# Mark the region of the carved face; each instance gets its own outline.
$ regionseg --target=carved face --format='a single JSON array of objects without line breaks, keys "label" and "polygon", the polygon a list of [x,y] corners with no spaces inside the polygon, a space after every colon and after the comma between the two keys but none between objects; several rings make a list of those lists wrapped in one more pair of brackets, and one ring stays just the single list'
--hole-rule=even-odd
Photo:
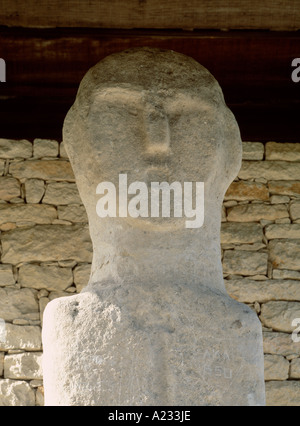
[{"label": "carved face", "polygon": [[186,91],[170,89],[146,90],[129,85],[125,87],[104,87],[95,96],[94,101],[90,108],[88,120],[88,140],[105,179],[112,179],[114,174],[127,173],[131,179],[147,181],[155,180],[180,181],[201,181],[208,178],[215,166],[217,154],[216,150],[218,142],[217,135],[220,124],[220,116],[217,112],[217,108],[207,99],[201,99],[199,95],[194,96]]},{"label": "carved face", "polygon": [[88,197],[89,189],[102,181],[108,181],[117,186],[120,174],[127,174],[129,182],[140,181],[149,184],[154,181],[179,182],[204,182],[207,197],[212,200],[221,202],[227,188],[238,172],[241,159],[241,142],[238,127],[232,114],[225,104],[222,92],[217,82],[207,70],[192,59],[171,51],[144,48],[130,50],[107,57],[88,72],[81,83],[76,102],[66,118],[64,130],[64,138],[83,201]]}]

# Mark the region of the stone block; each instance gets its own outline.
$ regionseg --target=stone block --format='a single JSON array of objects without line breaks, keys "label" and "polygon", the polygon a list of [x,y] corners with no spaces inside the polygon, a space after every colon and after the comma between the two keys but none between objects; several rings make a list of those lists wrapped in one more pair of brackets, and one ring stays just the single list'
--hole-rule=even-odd
[{"label": "stone block", "polygon": [[49,301],[48,297],[42,297],[39,299],[39,303],[40,317],[41,324],[43,327],[43,319],[44,311],[46,307],[49,302]]},{"label": "stone block", "polygon": [[35,227],[29,228],[21,228],[13,230],[3,234],[1,238],[2,244],[2,262],[16,264],[22,262],[39,262],[50,261],[73,260],[80,262],[91,262],[92,258],[92,245],[88,228],[85,226],[41,225],[36,225]]},{"label": "stone block", "polygon": [[12,266],[7,264],[0,264],[0,287],[5,286],[10,286],[15,284],[15,280],[13,275]]},{"label": "stone block", "polygon": [[[2,352],[0,352],[0,378],[3,374],[4,366],[4,353]],[[0,397],[1,399],[1,395]]]},{"label": "stone block", "polygon": [[10,159],[19,158],[28,158],[32,156],[32,143],[26,140],[17,140],[5,139],[1,138],[0,141],[0,158]]},{"label": "stone block", "polygon": [[41,334],[41,327],[37,326],[15,325],[10,323],[5,323],[5,339],[0,339],[0,351],[4,351],[20,349],[27,351],[39,351],[42,349]]},{"label": "stone block", "polygon": [[38,139],[38,138],[33,140],[33,155],[35,158],[50,157],[57,157],[58,155],[59,145],[57,141],[56,140]]},{"label": "stone block", "polygon": [[7,379],[19,379],[23,380],[42,379],[43,376],[42,371],[42,352],[27,352],[18,354],[6,355],[4,359],[4,377]]},{"label": "stone block", "polygon": [[300,317],[300,302],[276,301],[272,301],[262,304],[261,309],[260,319],[264,326],[271,328],[276,331],[279,331],[287,333],[292,333],[295,328],[292,324],[293,320]]},{"label": "stone block", "polygon": [[272,195],[270,198],[270,203],[273,204],[288,204],[290,200],[290,198],[288,196],[284,195]]},{"label": "stone block", "polygon": [[285,161],[243,161],[241,169],[238,175],[239,178],[244,180],[253,179],[258,177],[262,177],[269,181],[270,180],[300,180],[300,168],[298,163],[294,163]]},{"label": "stone block", "polygon": [[242,143],[243,151],[243,160],[263,160],[265,148],[263,143],[257,142],[244,142]]},{"label": "stone block", "polygon": [[300,287],[299,282],[292,280],[271,280],[257,281],[257,280],[241,278],[242,279],[237,279],[225,280],[225,285],[227,290],[231,297],[232,297],[240,302],[247,303],[252,303],[256,302],[263,303],[273,300],[300,301]]},{"label": "stone block", "polygon": [[36,291],[32,289],[17,289],[9,287],[0,288],[0,317],[6,321],[12,321],[15,319],[27,319],[34,320],[39,319],[38,304],[36,295]]},{"label": "stone block", "polygon": [[63,182],[57,182],[53,183],[49,183],[46,187],[45,195],[43,199],[43,203],[48,204],[61,205],[78,204],[82,204],[82,202],[78,192],[77,186],[75,183]]},{"label": "stone block", "polygon": [[9,201],[14,198],[20,196],[21,192],[20,182],[16,179],[8,176],[3,176],[1,177],[0,178],[0,199],[2,200]]},{"label": "stone block", "polygon": [[26,179],[25,184],[25,194],[26,202],[29,203],[34,203],[36,204],[40,202],[45,192],[45,184],[43,180],[39,179]]},{"label": "stone block", "polygon": [[277,239],[300,239],[300,224],[270,224],[265,227],[265,235],[268,240]]},{"label": "stone block", "polygon": [[60,204],[57,208],[58,214],[58,219],[65,220],[67,220],[74,223],[88,223],[88,219],[85,208],[83,205],[78,205],[60,206]]},{"label": "stone block", "polygon": [[225,274],[250,275],[255,275],[260,274],[265,275],[267,272],[268,253],[255,252],[232,250],[226,250],[224,254],[223,261],[223,271]]},{"label": "stone block", "polygon": [[74,175],[69,161],[59,160],[34,160],[30,161],[27,161],[12,163],[9,168],[9,171],[11,175],[20,179],[25,179],[32,178],[45,180],[64,181],[64,180],[74,182]]},{"label": "stone block", "polygon": [[20,267],[19,272],[19,276],[18,283],[23,287],[27,287],[37,289],[45,289],[49,291],[63,291],[73,284],[73,279],[72,270],[69,268],[63,268],[53,265],[49,265],[25,264]]},{"label": "stone block", "polygon": [[290,206],[290,215],[292,220],[296,220],[300,218],[300,202],[298,201],[294,201],[296,202],[292,202]]},{"label": "stone block", "polygon": [[57,212],[55,207],[38,204],[5,204],[0,206],[0,222],[1,224],[9,222],[15,223],[22,222],[22,223],[27,222],[41,224],[51,224],[57,217]]},{"label": "stone block", "polygon": [[5,160],[1,160],[0,158],[0,175],[1,177],[4,173],[5,167]]},{"label": "stone block", "polygon": [[241,181],[234,181],[229,187],[225,195],[224,200],[248,201],[257,200],[267,201],[269,198],[269,192],[267,186],[261,183],[244,181],[240,180]]},{"label": "stone block", "polygon": [[27,382],[18,380],[0,379],[0,406],[35,406],[35,392],[30,386]]},{"label": "stone block", "polygon": [[287,270],[273,269],[273,278],[275,279],[300,280],[300,271]]},{"label": "stone block", "polygon": [[293,379],[300,379],[300,358],[296,358],[291,361],[290,372],[290,378]]},{"label": "stone block", "polygon": [[293,355],[300,356],[300,344],[293,342],[292,337],[290,333],[263,331],[263,345],[265,354],[272,354],[286,356]]},{"label": "stone block", "polygon": [[227,220],[237,222],[257,222],[261,220],[266,220],[273,221],[277,219],[282,218],[289,217],[288,208],[284,205],[280,205],[256,204],[246,204],[232,207],[227,210]]},{"label": "stone block", "polygon": [[265,156],[266,160],[288,161],[295,162],[300,161],[300,143],[287,143],[267,142],[266,145],[266,152]]},{"label": "stone block", "polygon": [[263,239],[263,233],[261,225],[256,223],[246,223],[229,222],[225,223],[222,223],[221,228],[221,244],[252,244],[257,242],[261,243]]},{"label": "stone block", "polygon": [[266,400],[267,406],[300,406],[300,381],[270,381],[266,383]]},{"label": "stone block", "polygon": [[36,405],[39,406],[44,406],[44,388],[43,386],[39,386],[36,391]]},{"label": "stone block", "polygon": [[62,141],[59,146],[59,154],[61,158],[67,158],[68,160],[68,155],[65,149],[65,145],[63,141]]},{"label": "stone block", "polygon": [[284,357],[280,355],[276,355],[266,354],[264,357],[264,364],[265,380],[268,381],[275,380],[279,380],[283,381],[288,379],[289,375],[289,361],[284,358]]},{"label": "stone block", "polygon": [[88,284],[90,276],[91,270],[91,264],[82,264],[75,267],[73,272],[74,274],[74,281],[78,293]]},{"label": "stone block", "polygon": [[300,239],[276,239],[269,242],[269,248],[270,260],[274,269],[287,269],[299,271],[300,267]]},{"label": "stone block", "polygon": [[300,181],[290,180],[292,181],[285,181],[279,180],[281,181],[269,181],[268,184],[269,190],[271,194],[276,194],[286,196],[291,196],[300,197]]}]

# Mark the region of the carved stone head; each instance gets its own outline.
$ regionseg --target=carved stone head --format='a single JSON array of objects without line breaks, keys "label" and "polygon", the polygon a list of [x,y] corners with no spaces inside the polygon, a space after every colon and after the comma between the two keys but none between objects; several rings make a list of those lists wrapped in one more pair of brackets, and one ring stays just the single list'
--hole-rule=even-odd
[{"label": "carved stone head", "polygon": [[148,183],[155,181],[180,182],[204,182],[207,206],[218,203],[218,210],[228,187],[239,171],[241,160],[241,142],[239,130],[235,118],[224,102],[222,91],[217,81],[206,69],[193,59],[173,51],[149,48],[135,48],[108,56],[88,71],[81,83],[75,103],[67,115],[64,126],[64,139],[81,195],[91,220],[97,203],[96,188],[100,181],[110,181],[118,188],[120,174],[126,174],[128,183],[136,181]]}]

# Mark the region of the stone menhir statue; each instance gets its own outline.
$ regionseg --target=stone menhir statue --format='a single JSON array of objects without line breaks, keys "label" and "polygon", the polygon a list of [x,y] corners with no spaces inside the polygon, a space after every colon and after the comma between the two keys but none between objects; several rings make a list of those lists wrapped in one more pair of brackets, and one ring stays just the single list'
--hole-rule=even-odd
[{"label": "stone menhir statue", "polygon": [[93,260],[89,283],[79,295],[57,299],[49,303],[45,311],[43,332],[45,401],[47,405],[265,405],[261,325],[255,313],[248,307],[227,296],[223,281],[220,244],[221,207],[226,190],[239,171],[241,160],[241,138],[235,118],[226,105],[219,84],[208,71],[193,59],[172,51],[146,48],[128,50],[109,56],[90,69],[81,82],[76,100],[65,119],[63,137],[75,175],[81,197],[87,211],[93,248]]}]

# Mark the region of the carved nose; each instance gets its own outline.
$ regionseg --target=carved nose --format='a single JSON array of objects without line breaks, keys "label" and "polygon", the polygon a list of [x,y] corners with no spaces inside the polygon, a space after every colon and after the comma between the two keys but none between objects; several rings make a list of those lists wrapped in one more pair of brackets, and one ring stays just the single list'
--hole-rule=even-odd
[{"label": "carved nose", "polygon": [[162,109],[152,107],[146,109],[145,114],[145,122],[146,144],[146,149],[148,153],[165,153],[169,151],[170,147],[170,133],[168,117]]}]

